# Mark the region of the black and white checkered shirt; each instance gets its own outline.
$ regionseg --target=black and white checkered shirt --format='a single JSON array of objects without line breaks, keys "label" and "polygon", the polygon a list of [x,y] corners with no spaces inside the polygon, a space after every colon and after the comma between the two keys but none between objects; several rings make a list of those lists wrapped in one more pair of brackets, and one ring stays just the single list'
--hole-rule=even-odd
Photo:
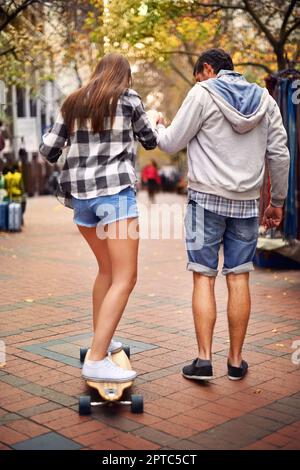
[{"label": "black and white checkered shirt", "polygon": [[205,209],[209,211],[226,217],[239,218],[244,218],[259,217],[259,199],[247,200],[232,200],[216,195],[204,193],[189,189],[188,192],[188,199],[195,201],[198,204]]},{"label": "black and white checkered shirt", "polygon": [[69,135],[61,113],[58,117],[51,130],[43,136],[40,152],[50,163],[56,163],[64,146],[68,144],[69,148],[58,182],[57,197],[66,206],[72,208],[72,196],[81,199],[88,199],[99,196],[115,194],[129,186],[134,186],[136,179],[135,165],[137,145],[137,139],[145,149],[154,149],[157,144],[157,134],[151,125],[140,97],[133,89],[127,89],[120,97],[117,104],[116,113],[113,127],[110,126],[110,120],[107,116],[104,121],[104,130],[94,134],[88,122],[84,128],[75,128],[73,133]]}]

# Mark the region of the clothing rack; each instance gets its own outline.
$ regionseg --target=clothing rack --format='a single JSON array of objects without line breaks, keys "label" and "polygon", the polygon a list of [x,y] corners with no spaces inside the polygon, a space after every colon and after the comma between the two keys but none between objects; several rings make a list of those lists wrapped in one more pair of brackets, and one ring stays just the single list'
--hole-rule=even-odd
[{"label": "clothing rack", "polygon": [[[282,115],[284,125],[286,129],[288,138],[288,146],[291,158],[289,177],[288,192],[284,210],[284,218],[282,226],[283,237],[288,240],[300,240],[300,103],[296,101],[297,96],[299,102],[300,71],[295,68],[297,61],[290,61],[286,69],[269,75],[266,79],[266,86],[271,94],[278,104]],[[268,172],[266,170],[261,196],[261,217],[270,200],[270,184]],[[299,80],[299,84],[295,84],[296,80]]]}]

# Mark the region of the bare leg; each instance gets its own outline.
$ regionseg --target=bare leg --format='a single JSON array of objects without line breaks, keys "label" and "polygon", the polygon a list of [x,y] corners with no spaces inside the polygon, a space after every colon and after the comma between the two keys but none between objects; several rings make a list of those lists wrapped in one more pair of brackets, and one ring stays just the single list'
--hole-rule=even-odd
[{"label": "bare leg", "polygon": [[249,287],[249,273],[244,273],[240,274],[228,274],[226,277],[228,289],[228,307],[227,307],[229,327],[230,341],[229,361],[232,366],[239,367],[242,360],[242,350],[248,324],[250,313],[251,303]]},{"label": "bare leg", "polygon": [[[138,219],[125,219],[109,225],[107,243],[108,251],[111,264],[112,282],[102,302],[98,317],[94,336],[91,349],[90,360],[97,361],[103,359],[106,355],[109,344],[125,308],[130,294],[135,285],[137,276],[137,271],[138,239],[131,238],[128,233],[130,223],[138,226]],[[126,238],[122,239],[119,235],[119,231],[128,234]],[[117,236],[109,234],[113,234],[117,229]]]},{"label": "bare leg", "polygon": [[84,237],[92,250],[97,260],[99,270],[96,276],[93,288],[93,293],[92,297],[93,303],[93,327],[95,332],[99,311],[105,296],[112,283],[111,264],[108,251],[107,240],[100,240],[96,233],[96,227],[91,228],[77,225],[80,232]]},{"label": "bare leg", "polygon": [[193,277],[194,281],[194,286],[192,302],[195,327],[198,345],[199,357],[201,359],[211,360],[212,350],[212,342],[213,334],[216,318],[216,304],[214,291],[215,277],[211,277],[198,273],[194,273]]}]

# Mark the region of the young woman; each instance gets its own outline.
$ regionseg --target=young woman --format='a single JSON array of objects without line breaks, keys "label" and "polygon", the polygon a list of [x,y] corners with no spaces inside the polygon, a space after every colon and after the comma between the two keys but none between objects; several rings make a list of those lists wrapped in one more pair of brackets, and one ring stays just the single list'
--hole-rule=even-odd
[{"label": "young woman", "polygon": [[54,126],[44,137],[39,151],[53,164],[58,160],[62,148],[67,144],[69,148],[58,184],[58,196],[63,197],[63,204],[74,209],[74,221],[96,257],[99,269],[93,288],[93,317],[94,335],[91,348],[83,366],[83,377],[96,381],[120,381],[133,379],[136,375],[135,371],[122,369],[112,362],[107,355],[108,351],[113,353],[122,349],[122,343],[113,341],[112,337],[120,320],[137,277],[138,232],[138,213],[134,185],[136,181],[135,167],[136,139],[147,149],[154,149],[157,144],[157,134],[151,125],[138,94],[130,88],[131,80],[130,66],[126,58],[117,54],[108,54],[99,62],[89,82],[66,98]]}]

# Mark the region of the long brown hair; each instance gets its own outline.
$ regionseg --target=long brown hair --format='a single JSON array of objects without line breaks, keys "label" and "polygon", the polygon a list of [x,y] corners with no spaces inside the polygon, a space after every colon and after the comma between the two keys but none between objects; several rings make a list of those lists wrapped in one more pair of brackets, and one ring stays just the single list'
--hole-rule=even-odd
[{"label": "long brown hair", "polygon": [[66,98],[62,106],[61,111],[63,118],[69,133],[74,131],[75,120],[79,128],[86,125],[87,121],[90,120],[93,132],[101,132],[104,128],[104,119],[110,116],[110,123],[112,128],[116,112],[117,102],[121,94],[130,86],[131,78],[131,72],[130,65],[127,59],[119,54],[106,54],[97,65],[93,73],[89,82],[84,86],[74,92]]}]

